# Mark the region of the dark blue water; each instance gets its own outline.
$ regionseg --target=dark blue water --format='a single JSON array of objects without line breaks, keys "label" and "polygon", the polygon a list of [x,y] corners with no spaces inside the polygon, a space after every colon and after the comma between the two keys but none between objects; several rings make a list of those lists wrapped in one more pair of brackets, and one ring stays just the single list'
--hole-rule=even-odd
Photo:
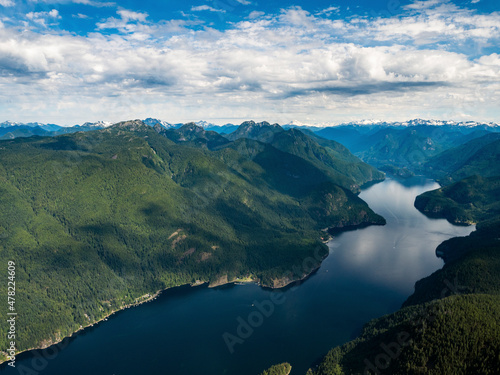
[{"label": "dark blue water", "polygon": [[355,337],[365,322],[396,310],[412,292],[414,283],[442,266],[442,261],[435,256],[435,248],[443,241],[453,236],[468,235],[474,228],[453,226],[444,220],[428,219],[413,207],[414,197],[420,193],[439,187],[435,182],[420,177],[403,183],[388,180],[364,190],[360,195],[376,212],[387,218],[387,226],[371,227],[338,235],[329,243],[330,254],[316,273],[300,285],[280,291],[265,290],[256,285],[234,285],[211,289],[204,286],[195,288],[183,287],[165,292],[155,301],[117,313],[108,320],[47,351],[37,351],[18,356],[15,369],[0,367],[5,374],[90,375],[134,375],[138,374],[213,375],[229,374],[256,375],[271,365],[285,361],[292,363],[292,374],[304,374],[309,367],[331,348]]}]

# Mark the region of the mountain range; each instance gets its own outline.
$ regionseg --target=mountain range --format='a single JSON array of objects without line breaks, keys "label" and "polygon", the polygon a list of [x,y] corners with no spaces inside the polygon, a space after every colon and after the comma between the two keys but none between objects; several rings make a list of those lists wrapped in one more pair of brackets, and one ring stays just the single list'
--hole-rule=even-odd
[{"label": "mountain range", "polygon": [[[93,131],[81,131],[50,137],[34,137],[0,141],[0,259],[5,262],[14,258],[22,267],[18,267],[17,278],[28,281],[18,284],[16,305],[23,313],[23,324],[18,326],[17,345],[19,350],[46,346],[116,311],[169,287],[207,282],[218,285],[247,277],[268,287],[281,287],[305,277],[319,265],[329,251],[322,242],[331,232],[374,224],[384,225],[385,220],[370,209],[356,194],[362,184],[382,179],[384,175],[360,160],[334,141],[327,141],[323,146],[299,130],[279,128],[275,137],[264,142],[247,138],[228,139],[194,124],[186,124],[175,130],[158,123],[151,127],[138,119],[108,126],[96,125]],[[302,264],[305,258],[315,259],[305,269]],[[244,124],[239,129],[242,134],[252,124]],[[7,345],[5,336],[0,338],[0,345]],[[0,329],[7,329],[5,319],[0,325]]]},{"label": "mountain range", "polygon": [[[362,185],[383,179],[385,175],[369,164],[399,175],[418,173],[433,177],[445,186],[417,197],[414,205],[428,216],[444,217],[455,223],[478,223],[471,236],[447,240],[435,250],[445,261],[445,267],[419,282],[401,310],[367,323],[359,337],[330,351],[309,373],[315,375],[378,372],[381,352],[399,358],[387,364],[388,373],[455,373],[495,374],[500,365],[500,347],[498,327],[500,261],[498,239],[500,228],[500,128],[495,124],[441,122],[418,120],[401,123],[366,122],[319,129],[295,123],[282,126],[265,122],[244,121],[240,126],[228,124],[221,127],[203,122],[176,125],[150,118],[111,124],[103,122],[87,123],[66,128],[51,124],[0,124],[0,193],[0,259],[5,263],[11,258],[19,261],[18,277],[28,282],[19,284],[16,303],[23,311],[24,324],[19,326],[17,348],[45,347],[120,309],[151,298],[159,290],[182,284],[209,283],[214,286],[246,278],[275,289],[308,276],[328,253],[322,241],[339,231],[386,222],[357,196]],[[443,294],[442,286],[452,282],[467,286],[457,294],[452,289]],[[305,258],[316,260],[305,269],[302,265]],[[285,363],[269,371],[289,370]],[[0,322],[0,330],[7,331],[6,320]],[[413,340],[408,343],[400,334],[407,333]],[[0,345],[7,346],[6,337],[0,337]],[[0,293],[7,293],[5,284],[0,284]]]}]

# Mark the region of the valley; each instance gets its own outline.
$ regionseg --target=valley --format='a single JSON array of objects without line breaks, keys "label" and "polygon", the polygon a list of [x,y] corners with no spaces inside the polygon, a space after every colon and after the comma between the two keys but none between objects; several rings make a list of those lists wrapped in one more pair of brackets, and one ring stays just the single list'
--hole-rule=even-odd
[{"label": "valley", "polygon": [[[358,338],[343,345],[353,336],[335,336],[335,325],[323,333],[298,366],[290,348],[279,356],[293,367],[279,366],[268,371],[321,374],[337,374],[363,371],[367,364],[358,358],[367,358],[372,370],[381,344],[404,330],[414,339],[389,366],[410,366],[412,373],[430,362],[437,363],[437,371],[453,371],[431,357],[435,345],[443,345],[439,330],[453,332],[454,326],[472,334],[467,324],[442,319],[442,312],[456,309],[467,312],[474,310],[485,331],[472,345],[498,347],[487,310],[497,303],[497,263],[498,175],[498,132],[495,126],[451,127],[416,124],[411,126],[347,126],[332,129],[287,128],[265,122],[246,121],[235,129],[228,126],[208,130],[194,123],[173,126],[150,119],[83,127],[79,131],[30,137],[16,136],[0,142],[2,218],[0,222],[3,260],[16,259],[20,279],[18,306],[23,306],[26,325],[19,326],[18,351],[49,346],[122,309],[158,297],[160,291],[182,285],[209,285],[217,290],[233,283],[254,282],[264,287],[295,290],[300,279],[304,293],[327,275],[335,239],[350,239],[351,246],[363,248],[361,234],[373,235],[374,252],[388,247],[376,233],[390,233],[396,217],[400,240],[394,240],[394,250],[419,246],[418,252],[435,251],[447,264],[442,268],[432,252],[419,273],[404,271],[408,259],[397,264],[404,278],[397,282],[402,289],[387,285],[376,291],[377,296],[396,295],[358,319],[352,329],[373,318],[392,313],[367,324]],[[439,190],[415,192],[415,206],[429,217],[422,222],[445,219],[454,224],[477,224],[477,229],[467,237],[458,237],[455,229],[442,237],[417,233],[414,221],[409,232],[403,231],[401,218],[413,216],[413,201],[401,200],[397,209],[387,211],[379,204],[400,189],[378,171],[370,163],[397,177],[401,186],[414,187],[416,175],[424,174],[437,179],[444,186]],[[486,365],[480,367],[477,356],[460,356],[456,366],[463,367],[462,359],[482,373],[494,366],[495,354],[486,354]],[[372,287],[385,278],[379,273],[350,269],[350,277],[370,280]],[[418,326],[407,324],[427,316],[432,311],[431,337],[421,337]],[[416,359],[413,347],[424,340],[429,353]],[[371,198],[369,207],[365,202],[363,189],[382,194]],[[347,272],[349,263],[342,263],[336,273]],[[317,355],[336,345],[320,362]],[[414,242],[399,242],[408,236],[415,236]],[[464,287],[456,294],[448,285]],[[230,315],[220,319],[227,328]],[[461,233],[469,234],[473,229],[464,226]],[[259,295],[261,288],[245,286]],[[30,363],[29,353],[19,356]],[[442,352],[443,358],[451,358],[452,353]],[[64,361],[55,366],[64,372]],[[245,361],[239,356],[234,368]],[[316,291],[312,297],[324,301]],[[264,370],[260,364],[252,373]],[[412,284],[419,279],[411,296]],[[295,310],[289,306],[282,312]]]}]

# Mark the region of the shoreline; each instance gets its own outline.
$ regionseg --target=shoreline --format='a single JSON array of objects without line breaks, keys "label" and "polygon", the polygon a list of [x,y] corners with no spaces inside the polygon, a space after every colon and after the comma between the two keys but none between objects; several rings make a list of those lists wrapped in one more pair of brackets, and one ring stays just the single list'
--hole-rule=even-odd
[{"label": "shoreline", "polygon": [[[279,283],[280,279],[275,279],[274,285],[266,285],[261,283],[260,279],[256,278],[248,277],[237,278],[232,280],[227,280],[227,275],[222,275],[226,277],[226,281],[221,283],[217,283],[220,279],[214,282],[210,281],[196,280],[196,282],[177,285],[165,288],[157,291],[153,294],[147,293],[144,295],[136,298],[136,302],[127,304],[116,310],[112,311],[98,320],[81,327],[69,335],[63,337],[59,340],[46,345],[42,345],[38,347],[30,348],[15,353],[16,361],[18,356],[32,351],[43,350],[62,343],[64,340],[73,338],[86,329],[91,328],[107,319],[116,313],[126,310],[130,308],[139,306],[147,302],[151,302],[160,296],[164,292],[171,289],[184,287],[188,286],[192,288],[207,285],[207,288],[215,288],[233,284],[234,285],[255,284],[264,289],[284,289],[295,283],[299,284],[303,282],[313,275],[321,266],[323,261],[329,256],[329,251],[319,262],[318,266],[296,279],[286,279],[284,283]],[[378,224],[369,223],[365,224],[353,225],[354,229],[362,229],[369,226]],[[335,236],[327,232],[329,235],[327,239],[320,239],[322,243],[326,245]],[[0,360],[0,367],[12,360],[8,359]],[[336,236],[344,231],[353,230],[345,228],[345,230],[335,231]],[[278,285],[275,284],[278,280]]]}]

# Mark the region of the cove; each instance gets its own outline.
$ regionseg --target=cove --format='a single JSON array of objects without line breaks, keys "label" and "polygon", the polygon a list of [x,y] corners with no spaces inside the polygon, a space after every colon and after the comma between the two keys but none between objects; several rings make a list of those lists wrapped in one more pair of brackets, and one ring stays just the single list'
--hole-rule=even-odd
[{"label": "cove", "polygon": [[[336,235],[329,243],[330,253],[318,271],[302,284],[279,291],[264,289],[256,285],[231,285],[210,289],[205,286],[174,288],[163,293],[155,301],[117,313],[104,322],[82,332],[64,342],[65,349],[50,352],[36,351],[17,356],[15,369],[2,365],[1,369],[4,374],[90,375],[166,374],[185,375],[216,375],[225,374],[256,375],[273,364],[288,361],[293,366],[292,374],[303,375],[309,367],[330,349],[355,337],[365,322],[397,310],[412,291],[415,282],[442,267],[443,263],[435,254],[435,248],[447,238],[468,235],[475,228],[450,225],[446,220],[427,218],[413,207],[414,198],[420,193],[440,187],[434,181],[419,177],[404,181],[388,180],[366,188],[360,195],[373,210],[386,218],[387,225],[369,227]],[[224,339],[226,333],[241,339],[229,349]],[[242,324],[248,324],[247,330],[240,328]]]}]

